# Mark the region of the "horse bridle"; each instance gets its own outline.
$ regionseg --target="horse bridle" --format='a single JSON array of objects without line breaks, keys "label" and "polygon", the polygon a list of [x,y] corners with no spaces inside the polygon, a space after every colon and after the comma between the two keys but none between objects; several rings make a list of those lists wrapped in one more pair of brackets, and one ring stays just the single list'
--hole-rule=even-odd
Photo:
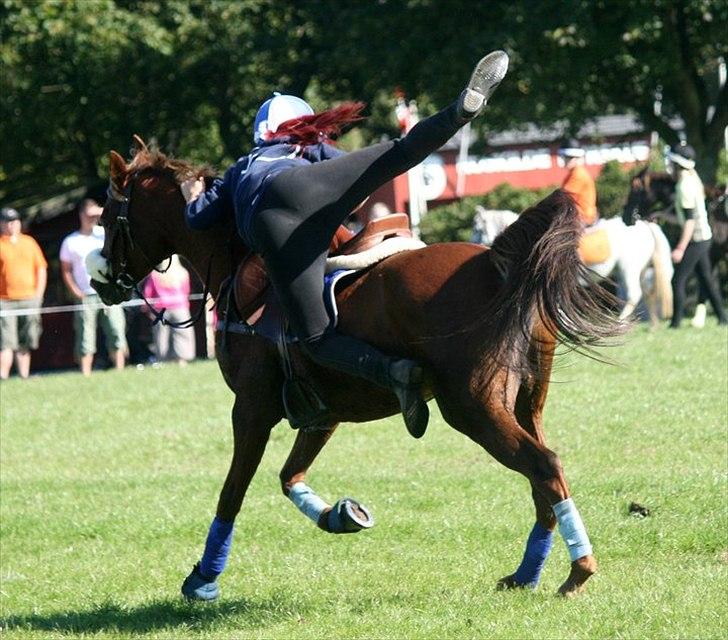
[{"label": "horse bridle", "polygon": [[[146,262],[153,268],[154,262],[150,261],[146,253],[134,240],[132,236],[129,221],[129,212],[133,187],[138,174],[134,173],[124,186],[124,191],[121,195],[114,187],[113,182],[109,183],[107,190],[107,197],[119,203],[120,208],[114,220],[108,247],[108,260],[111,271],[110,278],[116,286],[125,291],[131,291],[138,287],[135,280],[127,270],[129,256],[135,249],[139,251]],[[120,250],[116,250],[118,240],[120,240]],[[117,270],[116,259],[117,252],[119,257]]]},{"label": "horse bridle", "polygon": [[[168,320],[164,317],[165,309],[157,312],[144,295],[137,282],[128,270],[128,258],[132,251],[138,251],[151,269],[163,274],[169,269],[172,263],[171,255],[166,269],[157,269],[155,262],[150,260],[147,254],[138,243],[134,242],[129,221],[129,214],[134,183],[139,175],[136,171],[125,184],[123,193],[119,194],[111,180],[107,189],[107,197],[121,204],[114,221],[108,246],[108,260],[110,271],[109,277],[114,286],[127,293],[134,292],[146,303],[150,311],[154,316],[154,324],[160,323],[177,328],[188,328],[197,322],[205,311],[205,304],[201,305],[197,314],[186,321],[176,322]],[[203,300],[206,300],[209,293],[209,285],[212,260],[211,256],[204,285]],[[120,240],[118,268],[116,268],[117,240]]]}]

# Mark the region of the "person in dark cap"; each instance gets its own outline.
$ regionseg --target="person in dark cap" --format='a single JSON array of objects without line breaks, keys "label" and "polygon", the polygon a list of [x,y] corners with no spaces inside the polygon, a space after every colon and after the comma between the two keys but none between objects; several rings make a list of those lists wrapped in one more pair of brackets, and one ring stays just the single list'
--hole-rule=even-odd
[{"label": "person in dark cap", "polygon": [[719,288],[713,279],[709,256],[712,234],[708,220],[703,183],[695,169],[696,153],[690,145],[682,145],[668,152],[667,158],[677,179],[675,195],[675,211],[682,230],[678,243],[672,253],[673,260],[676,264],[672,282],[673,286],[673,314],[670,326],[675,329],[680,326],[684,313],[686,285],[688,279],[694,272],[709,299],[720,324],[725,326],[728,322]]},{"label": "person in dark cap", "polygon": [[38,348],[41,331],[41,324],[39,311],[47,282],[47,262],[38,244],[32,237],[21,232],[22,226],[18,212],[11,208],[1,208],[0,213],[0,379],[8,379],[14,359],[20,378],[29,377],[31,359],[30,351]]},{"label": "person in dark cap", "polygon": [[562,184],[562,188],[572,196],[579,212],[580,219],[587,225],[592,225],[597,221],[598,217],[596,205],[596,188],[594,180],[585,167],[585,152],[577,140],[572,138],[562,141],[558,151],[559,156],[563,159],[568,172]]}]

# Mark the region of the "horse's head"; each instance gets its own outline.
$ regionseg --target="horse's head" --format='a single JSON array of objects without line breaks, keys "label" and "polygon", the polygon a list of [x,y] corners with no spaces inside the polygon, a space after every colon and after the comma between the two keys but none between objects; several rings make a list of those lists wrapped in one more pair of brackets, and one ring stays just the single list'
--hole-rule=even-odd
[{"label": "horse's head", "polygon": [[630,189],[623,213],[623,220],[629,225],[640,219],[648,219],[655,206],[662,206],[667,209],[672,203],[674,192],[674,181],[669,175],[651,172],[646,166],[632,177]]},{"label": "horse's head", "polygon": [[[163,232],[170,223],[170,209],[181,210],[185,204],[179,188],[179,180],[195,173],[196,169],[187,163],[171,160],[158,151],[149,149],[139,137],[134,136],[137,147],[133,159],[128,163],[115,151],[110,151],[110,180],[106,201],[100,221],[106,232],[104,245],[100,253],[91,253],[87,259],[87,266],[92,279],[91,284],[106,304],[116,304],[130,299],[137,283],[159,263],[174,252],[169,236]],[[179,218],[173,217],[173,223],[179,224]]]}]

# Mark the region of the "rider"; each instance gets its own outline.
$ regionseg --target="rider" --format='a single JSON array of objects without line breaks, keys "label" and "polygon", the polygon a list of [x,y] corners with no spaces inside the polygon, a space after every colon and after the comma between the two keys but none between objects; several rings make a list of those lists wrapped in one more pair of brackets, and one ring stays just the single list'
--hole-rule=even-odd
[{"label": "rider", "polygon": [[597,202],[595,181],[585,167],[585,152],[577,140],[572,138],[562,142],[558,151],[559,156],[563,158],[568,172],[562,184],[562,189],[570,193],[576,204],[580,218],[586,226],[594,224],[598,218],[596,203]]},{"label": "rider", "polygon": [[255,148],[230,168],[205,191],[203,181],[192,178],[181,185],[187,203],[186,218],[191,229],[206,229],[223,217],[234,214],[242,240],[264,259],[270,278],[303,349],[317,363],[362,378],[393,391],[398,399],[408,431],[415,437],[423,436],[430,415],[422,395],[423,368],[413,360],[387,356],[363,341],[331,329],[323,298],[325,260],[332,237],[345,218],[378,187],[413,167],[449,140],[457,130],[479,114],[507,71],[508,55],[498,50],[478,61],[468,84],[456,101],[444,110],[419,122],[404,138],[386,141],[347,154],[330,145],[330,136],[337,134],[342,126],[359,118],[363,104],[349,104],[317,114],[300,98],[278,94],[263,103],[255,119],[254,136]]}]

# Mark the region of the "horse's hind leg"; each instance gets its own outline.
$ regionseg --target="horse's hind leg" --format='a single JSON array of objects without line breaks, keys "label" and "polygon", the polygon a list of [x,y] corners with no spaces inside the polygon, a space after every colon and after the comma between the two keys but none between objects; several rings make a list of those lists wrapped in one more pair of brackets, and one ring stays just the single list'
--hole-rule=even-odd
[{"label": "horse's hind leg", "polygon": [[[516,400],[515,412],[519,424],[544,447],[546,446],[543,416],[550,379],[556,342],[552,333],[544,325],[535,332],[529,351],[529,359],[535,374],[523,381]],[[527,546],[524,565],[534,567],[528,561],[535,556],[538,561],[538,552],[543,551],[547,556],[551,545],[545,540],[539,549],[540,541],[550,538],[550,534],[556,526],[557,520],[554,510],[545,495],[535,483],[531,481],[533,499],[536,511],[536,524],[531,534],[537,542],[535,548]],[[572,562],[572,569],[567,580],[560,588],[560,593],[567,595],[580,591],[588,578],[596,572],[597,566],[594,556],[590,555],[585,559]],[[564,479],[564,486],[568,488]]]},{"label": "horse's hind leg", "polygon": [[280,419],[281,415],[275,408],[262,401],[258,403],[243,402],[238,395],[233,408],[232,416],[234,439],[234,451],[228,474],[220,494],[215,517],[210,526],[202,559],[193,569],[182,585],[182,594],[189,600],[215,600],[219,594],[217,579],[224,569],[231,546],[235,519],[240,510],[245,494],[262,458],[272,428]]},{"label": "horse's hind leg", "polygon": [[541,497],[536,500],[536,508],[547,529],[552,521],[546,514],[548,505],[560,527],[560,532],[566,543],[572,560],[571,572],[559,591],[562,595],[572,595],[582,590],[585,582],[596,570],[596,562],[582,521],[570,496],[569,490],[558,456],[547,448],[519,424],[509,402],[503,400],[510,394],[506,389],[513,385],[506,380],[507,374],[502,374],[489,389],[487,402],[481,402],[474,398],[461,398],[457,401],[443,402],[438,395],[445,416],[449,423],[485,448],[493,457],[504,465],[524,475],[530,482],[536,495]]},{"label": "horse's hind leg", "polygon": [[306,473],[313,462],[333,433],[338,425],[334,424],[329,429],[323,430],[299,431],[293,447],[280,473],[280,479],[283,492],[297,507],[301,512],[312,520],[323,530],[332,533],[352,533],[373,526],[373,519],[367,508],[351,498],[343,498],[332,506],[319,497],[312,488],[305,483]]},{"label": "horse's hind leg", "polygon": [[[519,425],[541,445],[546,446],[543,422],[543,411],[547,394],[555,344],[549,333],[545,333],[534,340],[529,351],[529,358],[536,374],[528,377],[521,382],[515,404],[515,414]],[[498,588],[503,589],[522,587],[536,588],[540,579],[540,575],[553,545],[553,531],[556,525],[556,518],[549,502],[534,481],[530,480],[533,501],[535,508],[536,521],[528,538],[523,559],[516,572],[498,581]]]}]

